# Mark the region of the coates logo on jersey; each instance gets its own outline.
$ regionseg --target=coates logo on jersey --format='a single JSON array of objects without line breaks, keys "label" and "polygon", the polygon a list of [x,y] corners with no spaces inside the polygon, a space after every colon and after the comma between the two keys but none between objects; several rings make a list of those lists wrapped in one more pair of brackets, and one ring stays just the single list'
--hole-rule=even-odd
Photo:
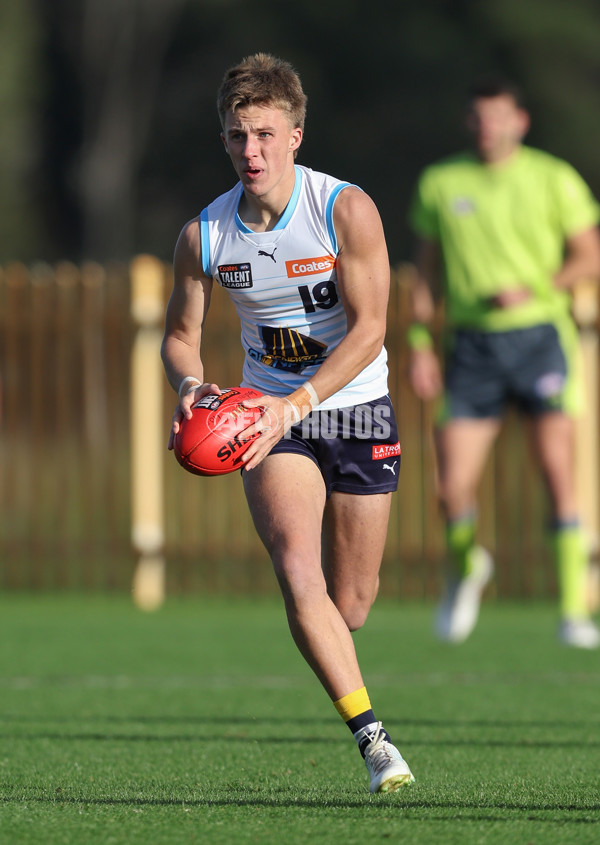
[{"label": "coates logo on jersey", "polygon": [[249,288],[253,286],[251,267],[250,263],[242,263],[238,264],[218,265],[218,276],[220,283],[223,287],[234,289]]},{"label": "coates logo on jersey", "polygon": [[373,445],[372,450],[372,460],[381,460],[402,455],[401,454],[401,447],[399,442],[392,444],[387,444]]},{"label": "coates logo on jersey", "polygon": [[286,261],[286,269],[288,278],[303,277],[309,275],[331,272],[335,266],[335,259],[332,255],[319,256],[321,257],[305,258]]}]

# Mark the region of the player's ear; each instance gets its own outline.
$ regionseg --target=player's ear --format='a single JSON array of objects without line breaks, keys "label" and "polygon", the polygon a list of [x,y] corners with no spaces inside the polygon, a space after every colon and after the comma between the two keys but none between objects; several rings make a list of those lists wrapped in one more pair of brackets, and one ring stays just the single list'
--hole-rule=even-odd
[{"label": "player's ear", "polygon": [[224,132],[221,132],[221,141],[223,141],[223,146],[227,155],[230,155],[229,151],[229,147],[227,145],[227,139]]},{"label": "player's ear", "polygon": [[302,141],[303,135],[303,130],[297,126],[295,129],[293,129],[290,135],[290,151],[296,151],[300,146]]},{"label": "player's ear", "polygon": [[519,125],[520,139],[524,138],[529,130],[531,122],[530,116],[528,112],[524,109],[519,109]]}]

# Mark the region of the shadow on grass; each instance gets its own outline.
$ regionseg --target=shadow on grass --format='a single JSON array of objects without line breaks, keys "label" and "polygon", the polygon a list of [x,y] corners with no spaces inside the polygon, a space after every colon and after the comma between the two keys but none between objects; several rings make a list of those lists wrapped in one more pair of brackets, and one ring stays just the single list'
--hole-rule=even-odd
[{"label": "shadow on grass", "polygon": [[[333,736],[324,735],[300,736],[285,733],[281,735],[265,735],[259,730],[279,725],[291,725],[287,716],[242,716],[228,717],[220,715],[176,716],[117,716],[112,714],[53,718],[12,713],[0,716],[0,724],[24,726],[21,731],[6,730],[0,733],[0,739],[111,742],[154,743],[169,742],[210,743],[215,741],[214,734],[204,735],[199,729],[207,725],[223,724],[224,732],[219,733],[218,740],[233,743],[242,742],[277,745],[343,744],[348,741],[344,730]],[[600,748],[600,738],[592,739],[587,735],[579,739],[573,738],[572,733],[578,730],[590,731],[600,720],[523,720],[471,719],[462,717],[458,719],[386,719],[385,724],[392,728],[445,731],[492,728],[495,732],[540,730],[545,731],[568,730],[571,736],[567,739],[553,738],[532,738],[520,736],[489,738],[472,736],[423,738],[403,735],[402,747],[429,747],[550,748],[555,749]],[[190,726],[191,730],[177,733],[89,730],[81,729],[85,724],[93,725],[105,723],[112,725],[131,725],[135,724],[165,728],[172,726]],[[293,719],[295,724],[315,727],[315,718],[298,716]],[[320,723],[334,729],[339,727],[338,719],[329,717]],[[62,731],[58,728],[66,724],[79,725],[79,731]],[[248,733],[251,728],[257,729],[257,733]],[[54,730],[47,728],[52,725],[56,726]],[[29,731],[25,726],[33,726]]]},{"label": "shadow on grass", "polygon": [[[236,715],[227,716],[207,713],[194,716],[152,715],[138,715],[90,714],[84,718],[79,714],[69,717],[65,716],[58,718],[17,713],[0,714],[0,723],[45,724],[72,722],[105,722],[117,724],[178,725],[192,725],[219,724],[232,728],[237,725],[243,725],[260,727],[278,724],[290,725],[290,716],[277,714],[262,716]],[[517,719],[499,720],[496,716],[489,719],[462,717],[458,718],[420,719],[411,718],[401,719],[393,717],[385,719],[385,725],[418,728],[465,728],[474,727],[501,729],[549,729],[553,728],[570,729],[588,729],[595,726],[600,727],[600,717],[593,719],[579,720],[571,718],[545,720]],[[314,727],[316,721],[314,716],[295,715],[292,722]],[[328,715],[319,719],[319,724],[335,726],[340,724],[338,717]]]},{"label": "shadow on grass", "polygon": [[[320,735],[311,737],[287,735],[283,736],[250,736],[245,733],[215,734],[203,735],[195,733],[166,734],[144,733],[77,732],[41,731],[0,733],[0,740],[46,740],[63,742],[76,741],[148,743],[210,743],[221,742],[238,743],[245,742],[263,745],[301,745],[348,744],[348,735],[341,731],[338,737],[329,737]],[[402,747],[462,747],[552,749],[596,748],[600,747],[600,740],[591,740],[587,737],[580,740],[532,740],[527,738],[491,739],[467,737],[459,738],[412,739],[408,737],[402,737]]]},{"label": "shadow on grass", "polygon": [[[389,795],[365,795],[365,799],[314,799],[298,797],[296,792],[294,798],[242,797],[238,794],[230,796],[214,798],[195,798],[185,797],[163,798],[78,798],[63,794],[51,796],[24,795],[14,796],[0,796],[0,803],[4,804],[34,802],[43,804],[87,806],[142,806],[200,808],[227,807],[301,808],[326,811],[332,809],[363,809],[369,812],[388,812],[396,805],[397,811],[470,811],[470,816],[461,815],[461,821],[483,822],[515,822],[515,814],[548,813],[568,814],[553,818],[527,815],[527,820],[556,824],[598,824],[597,816],[593,817],[600,809],[600,804],[582,807],[574,804],[528,803],[486,803],[455,800],[451,801],[423,800],[416,796],[411,801],[408,792],[413,793],[419,788],[411,785],[407,790]],[[428,815],[426,820],[455,823],[454,817]],[[511,815],[505,816],[488,814],[494,810]],[[419,816],[412,815],[413,819],[423,820]]]}]

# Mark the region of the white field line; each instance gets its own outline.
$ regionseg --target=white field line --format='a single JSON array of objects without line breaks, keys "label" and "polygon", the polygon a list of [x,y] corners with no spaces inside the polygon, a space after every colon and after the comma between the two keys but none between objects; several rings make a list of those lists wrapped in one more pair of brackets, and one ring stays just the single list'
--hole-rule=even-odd
[{"label": "white field line", "polygon": [[[235,689],[247,688],[258,689],[285,689],[305,687],[316,683],[311,676],[278,675],[210,675],[186,676],[180,675],[140,676],[119,674],[115,675],[74,675],[48,676],[28,675],[0,677],[0,689],[23,690],[41,688],[121,689]],[[440,673],[404,674],[400,673],[371,675],[366,678],[369,689],[402,686],[416,686],[435,687],[452,685],[457,686],[528,686],[541,684],[551,686],[569,686],[573,685],[600,686],[600,673],[581,673],[549,672],[536,674],[526,673]]]}]

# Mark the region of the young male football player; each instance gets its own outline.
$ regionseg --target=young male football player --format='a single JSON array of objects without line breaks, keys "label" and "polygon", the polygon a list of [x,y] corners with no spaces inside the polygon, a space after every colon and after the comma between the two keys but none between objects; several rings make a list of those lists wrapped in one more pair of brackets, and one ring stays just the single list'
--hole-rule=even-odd
[{"label": "young male football player", "polygon": [[574,480],[574,413],[577,409],[574,364],[577,337],[569,311],[571,287],[582,278],[600,275],[600,240],[597,227],[599,209],[586,184],[570,165],[546,153],[521,145],[530,123],[515,86],[501,79],[488,79],[474,87],[469,96],[467,123],[475,148],[426,168],[419,181],[410,219],[419,238],[416,262],[419,278],[413,292],[414,324],[409,334],[412,345],[411,380],[418,397],[431,400],[442,389],[442,375],[425,324],[432,318],[438,275],[442,275],[447,331],[444,403],[436,435],[440,497],[446,515],[450,573],[436,622],[439,637],[457,643],[470,635],[478,616],[481,593],[492,575],[492,558],[476,542],[476,496],[479,479],[508,401],[513,401],[529,422],[532,442],[550,498],[552,532],[560,594],[559,638],[568,646],[593,649],[600,644],[600,634],[589,616],[586,600],[587,555],[579,523]]},{"label": "young male football player", "polygon": [[[396,425],[387,392],[387,366],[384,339],[389,280],[389,263],[380,217],[371,199],[359,188],[294,163],[303,135],[306,99],[298,76],[289,64],[267,54],[255,54],[226,72],[218,96],[221,136],[240,182],[214,201],[183,228],[174,253],[175,281],[166,316],[163,358],[168,380],[179,395],[170,441],[196,401],[219,388],[204,371],[200,356],[202,331],[214,282],[226,288],[240,317],[245,358],[242,384],[265,394],[253,404],[265,407],[264,416],[245,433],[262,432],[244,456],[243,483],[255,526],[271,558],[285,603],[289,626],[295,643],[354,735],[369,772],[371,792],[391,792],[413,780],[410,769],[375,716],[358,665],[351,632],[362,626],[378,591],[378,576],[387,530],[391,494],[398,480],[383,465],[401,454]],[[322,562],[322,530],[326,547]]]}]

